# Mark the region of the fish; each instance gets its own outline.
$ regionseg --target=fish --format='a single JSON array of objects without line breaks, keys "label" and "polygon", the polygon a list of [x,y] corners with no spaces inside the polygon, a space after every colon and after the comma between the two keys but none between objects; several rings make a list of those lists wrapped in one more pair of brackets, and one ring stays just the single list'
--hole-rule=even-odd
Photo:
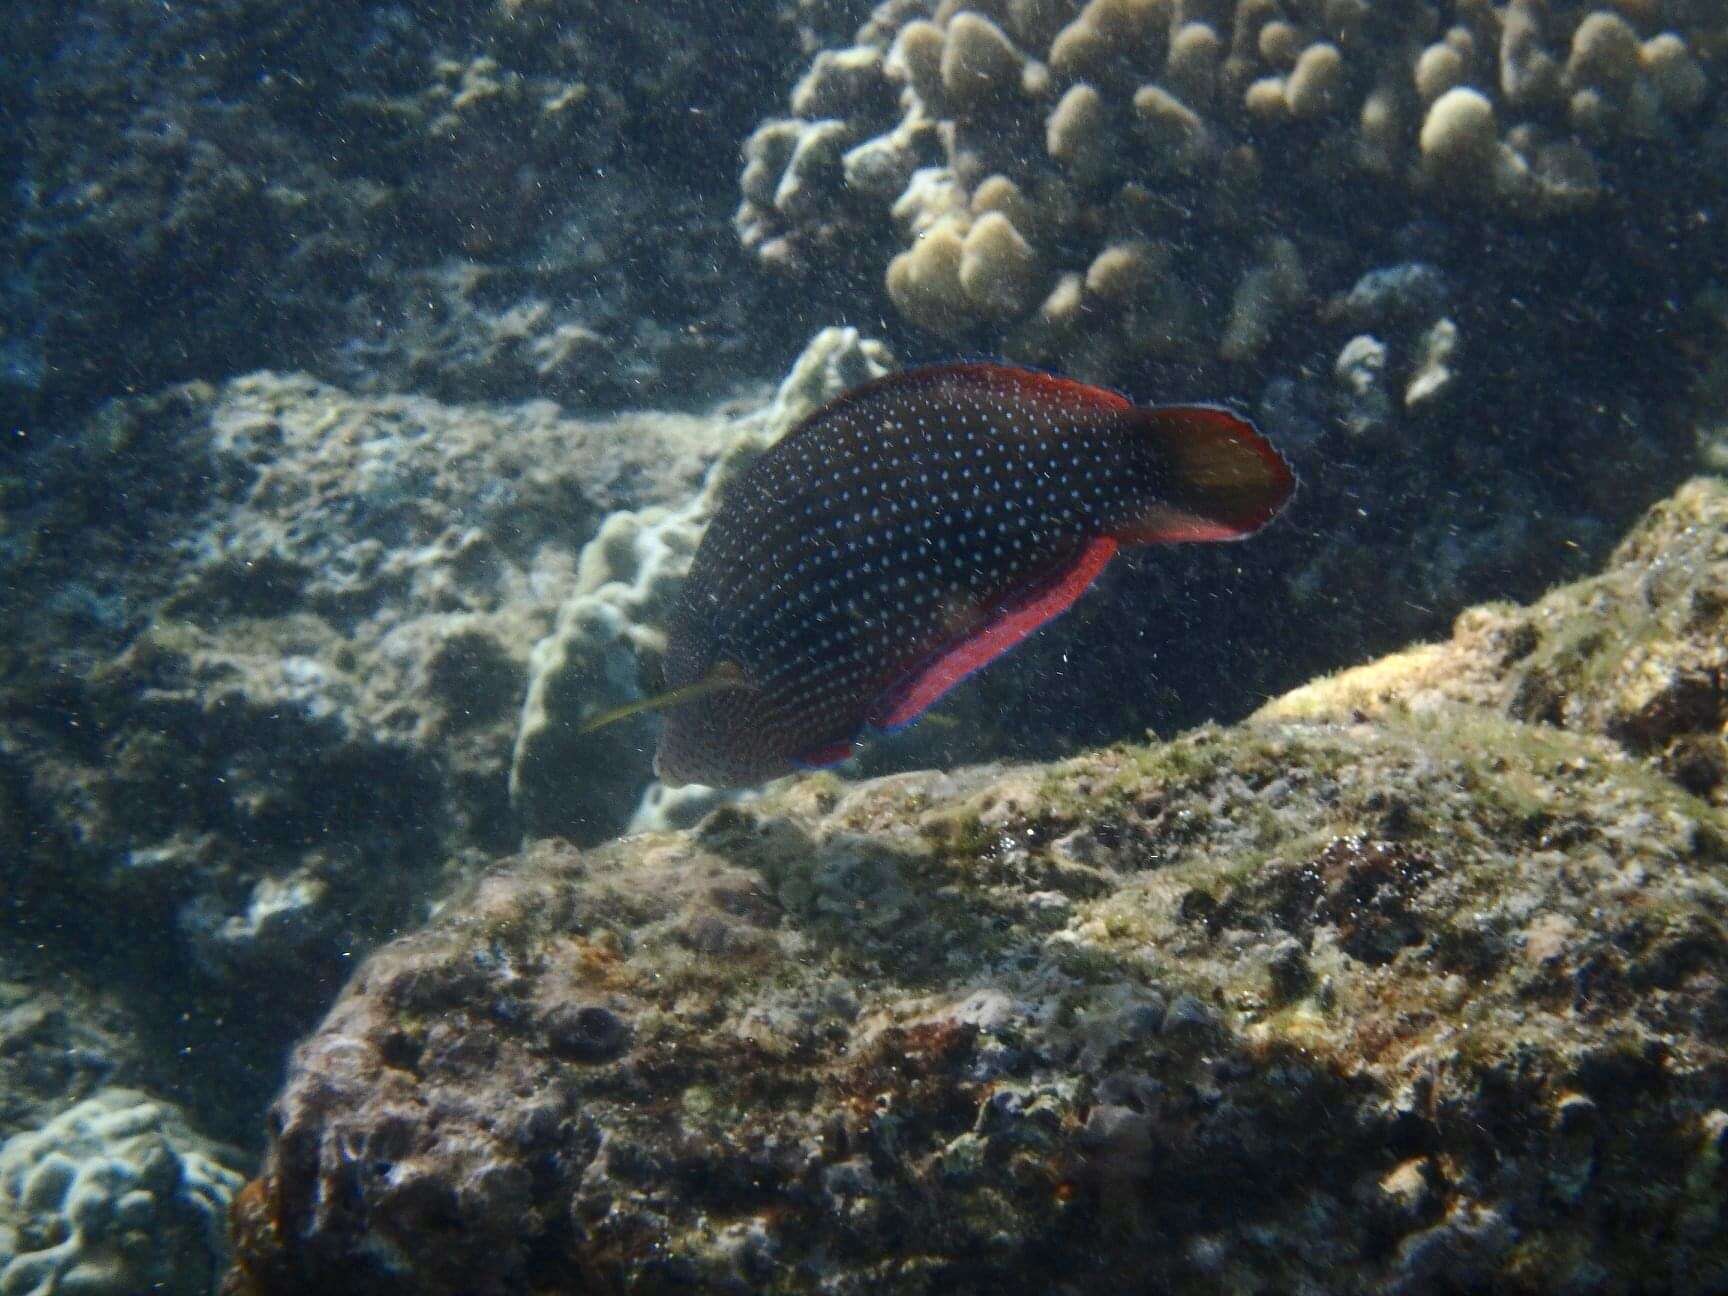
[{"label": "fish", "polygon": [[595,717],[584,730],[649,709],[666,713],[653,765],[664,783],[739,788],[846,760],[868,730],[895,732],[913,723],[958,683],[1011,650],[1077,601],[1123,546],[1239,540],[1260,530],[1282,510],[1296,488],[1292,467],[1247,418],[1216,405],[1139,406],[1112,390],[1007,363],[959,362],[905,369],[847,391],[810,414],[761,456],[722,499],[701,540],[671,615],[664,664],[667,692]]}]

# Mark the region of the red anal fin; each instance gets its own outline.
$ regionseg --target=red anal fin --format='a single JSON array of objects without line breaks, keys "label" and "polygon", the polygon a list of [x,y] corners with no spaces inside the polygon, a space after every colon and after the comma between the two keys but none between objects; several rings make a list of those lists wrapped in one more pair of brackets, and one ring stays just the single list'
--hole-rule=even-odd
[{"label": "red anal fin", "polygon": [[836,765],[849,758],[853,752],[853,743],[849,741],[829,744],[793,758],[793,764],[800,767],[813,770]]},{"label": "red anal fin", "polygon": [[1109,536],[1091,540],[1078,556],[1052,580],[1040,585],[1027,599],[1006,605],[990,622],[923,665],[915,674],[889,691],[871,718],[871,724],[889,731],[907,726],[965,678],[1010,651],[1046,623],[1067,610],[1094,581],[1117,551],[1117,541]]}]

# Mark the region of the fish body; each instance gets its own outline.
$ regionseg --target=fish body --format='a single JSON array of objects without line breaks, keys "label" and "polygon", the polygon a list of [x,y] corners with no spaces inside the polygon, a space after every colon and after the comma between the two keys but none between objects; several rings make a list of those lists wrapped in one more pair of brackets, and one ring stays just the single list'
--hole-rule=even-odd
[{"label": "fish body", "polygon": [[763,455],[723,499],[700,544],[671,622],[666,668],[669,703],[655,768],[665,781],[740,787],[845,758],[866,728],[892,730],[910,723],[960,680],[1000,656],[1073,603],[1124,544],[1237,539],[1259,529],[1283,507],[1295,484],[1287,463],[1246,419],[1211,406],[1143,408],[1106,389],[1006,365],[966,362],[905,370],[847,392],[813,413]]}]

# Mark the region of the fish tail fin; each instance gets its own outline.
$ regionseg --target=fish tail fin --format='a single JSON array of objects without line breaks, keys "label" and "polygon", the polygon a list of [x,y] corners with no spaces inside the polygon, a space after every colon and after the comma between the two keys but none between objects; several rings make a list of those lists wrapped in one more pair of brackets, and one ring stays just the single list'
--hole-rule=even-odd
[{"label": "fish tail fin", "polygon": [[714,666],[705,677],[693,683],[646,698],[635,700],[592,715],[582,722],[577,732],[585,735],[639,714],[661,711],[728,689],[753,687],[744,676],[741,668],[735,662],[723,661]]},{"label": "fish tail fin", "polygon": [[1278,513],[1294,490],[1296,480],[1291,466],[1249,420],[1219,406],[1191,405],[1136,409],[1132,417],[1156,449],[1162,480],[1159,501],[1131,525],[1118,531],[1115,538],[1130,544],[1241,539],[1260,529]]}]

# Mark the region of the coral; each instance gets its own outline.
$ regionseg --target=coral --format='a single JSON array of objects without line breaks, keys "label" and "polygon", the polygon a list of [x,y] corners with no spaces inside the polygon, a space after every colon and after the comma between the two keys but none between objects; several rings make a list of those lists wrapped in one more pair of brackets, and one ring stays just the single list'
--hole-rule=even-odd
[{"label": "coral", "polygon": [[44,1296],[65,1292],[122,1295],[147,1291],[203,1296],[213,1291],[227,1261],[225,1226],[228,1205],[243,1181],[233,1168],[238,1156],[195,1135],[175,1110],[132,1089],[109,1088],[67,1110],[39,1130],[17,1134],[0,1146],[0,1289],[12,1296]]},{"label": "coral", "polygon": [[[1255,237],[1271,224],[1285,281],[1335,257],[1324,238],[1338,215],[1366,236],[1404,203],[1457,203],[1528,221],[1586,209],[1620,214],[1655,229],[1661,214],[1644,209],[1640,152],[1650,140],[1676,155],[1703,156],[1716,52],[1728,35],[1717,17],[1675,0],[1624,13],[1575,4],[1279,6],[1254,0],[1198,8],[1168,0],[1056,0],[1038,4],[948,1],[886,6],[851,48],[819,54],[791,97],[792,117],[766,122],[747,143],[739,232],[765,262],[788,270],[854,262],[881,247],[890,212],[903,249],[886,264],[886,295],[905,320],[948,339],[994,338],[1012,354],[1104,374],[1130,370],[1161,346],[1193,359],[1239,360],[1258,351],[1259,326],[1242,319],[1275,299]],[[1068,283],[1102,248],[1132,238],[1192,251],[1168,270],[1197,309],[1186,334],[1143,329],[1121,300],[1088,293],[1084,329],[1052,327]],[[979,293],[957,273],[961,249],[988,214],[990,245],[1015,244],[1010,288]],[[1004,213],[980,196],[1009,185],[1021,199]],[[1339,187],[1361,190],[1360,211],[1334,210]],[[1679,173],[1671,181],[1683,190],[1710,181]]]},{"label": "coral", "polygon": [[[663,653],[670,615],[706,523],[723,491],[770,445],[826,399],[888,370],[893,361],[884,348],[851,329],[829,328],[819,333],[800,356],[772,402],[757,418],[739,423],[693,499],[678,506],[614,512],[581,554],[573,589],[558,612],[556,626],[534,649],[510,773],[512,801],[531,834],[558,834],[583,842],[600,841],[624,828],[636,803],[650,795],[655,805],[642,808],[652,823],[665,797],[648,789],[657,720],[646,714],[589,734],[579,732],[585,718],[643,696],[642,680]],[[700,793],[672,799],[681,805]]]},{"label": "coral", "polygon": [[[1028,1292],[1099,1290],[1387,1291],[1656,1289],[1702,1296],[1728,1283],[1721,1172],[1728,1073],[1728,811],[1691,791],[1659,743],[1624,731],[1624,716],[1652,714],[1642,662],[1721,650],[1728,488],[1701,480],[1653,512],[1606,572],[1519,613],[1490,607],[1430,678],[1430,694],[1287,699],[1247,724],[1035,766],[918,773],[847,785],[826,773],[788,781],[691,829],[582,849],[541,841],[451,904],[428,929],[377,951],[297,1054],[273,1113],[265,1166],[237,1209],[231,1293],[565,1290]],[[1549,643],[1584,651],[1555,722],[1506,703]],[[1722,725],[1684,685],[1656,707],[1670,735]]]}]

